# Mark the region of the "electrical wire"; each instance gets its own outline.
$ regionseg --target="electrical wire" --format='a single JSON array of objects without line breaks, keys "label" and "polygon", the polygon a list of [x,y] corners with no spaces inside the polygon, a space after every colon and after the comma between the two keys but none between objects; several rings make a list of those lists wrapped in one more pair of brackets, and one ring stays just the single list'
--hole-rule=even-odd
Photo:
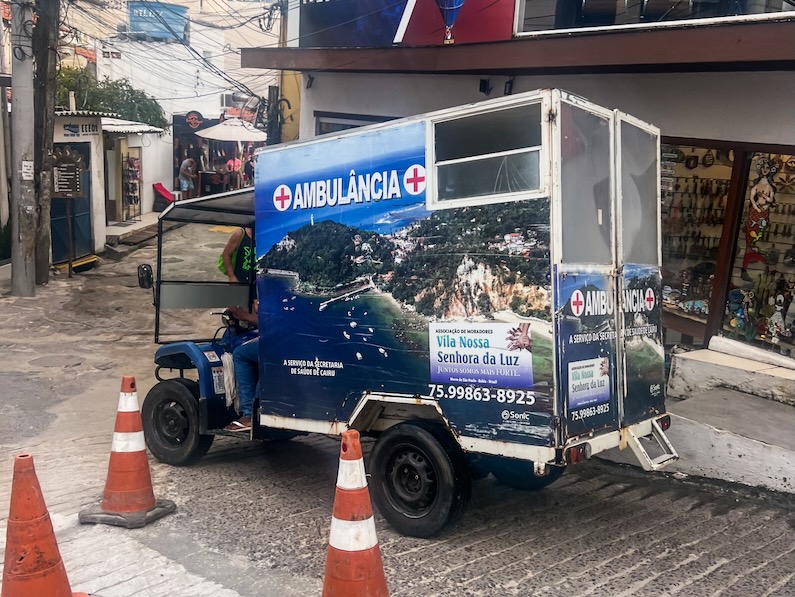
[{"label": "electrical wire", "polygon": [[[121,48],[115,45],[113,41],[109,40],[98,40],[104,45],[115,49],[121,52],[125,52],[126,60],[142,69],[143,71],[155,74],[162,77],[166,80],[172,81],[177,80],[181,86],[194,87],[195,81],[192,76],[185,74],[173,69],[169,69],[159,64],[159,57],[144,61],[140,59],[141,53],[134,57],[133,52],[127,51],[131,48]],[[176,59],[182,58],[183,62],[191,62],[197,59],[187,56],[179,57],[172,54],[170,55]],[[93,13],[80,9],[85,13],[87,17],[101,23],[103,21],[97,18]],[[212,84],[212,81],[202,81],[203,85]],[[182,47],[182,44],[169,44],[172,45]],[[196,61],[198,67],[201,65],[201,61]],[[131,69],[129,77],[133,77],[133,73]],[[157,48],[162,53],[164,48]],[[132,44],[139,43],[144,43],[131,41]],[[220,88],[224,86],[217,86]]]},{"label": "electrical wire", "polygon": [[[160,13],[153,11],[155,18],[185,47],[200,60],[201,60],[208,70],[219,76],[235,87],[240,91],[248,94],[251,96],[257,96],[257,94],[246,85],[230,77],[222,70],[217,67],[206,59],[200,54],[176,32],[164,17]],[[145,4],[149,4],[154,0],[140,0]]]}]

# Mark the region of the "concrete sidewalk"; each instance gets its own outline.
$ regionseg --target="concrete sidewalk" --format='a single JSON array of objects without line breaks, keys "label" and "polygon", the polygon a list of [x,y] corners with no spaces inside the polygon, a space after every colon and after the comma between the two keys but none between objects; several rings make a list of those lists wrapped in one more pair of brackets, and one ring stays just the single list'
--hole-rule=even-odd
[{"label": "concrete sidewalk", "polygon": [[[32,453],[45,501],[52,520],[60,550],[73,591],[82,591],[100,597],[154,596],[193,597],[289,597],[320,593],[320,584],[316,578],[297,577],[262,566],[253,565],[250,560],[212,552],[193,542],[186,534],[172,535],[167,526],[156,523],[144,528],[131,530],[101,525],[80,525],[77,520],[78,511],[101,497],[107,471],[113,420],[107,416],[108,431],[86,434],[86,428],[72,423],[73,439],[50,442],[31,442],[38,445],[8,446],[0,449],[0,503],[5,511],[9,503],[14,454]],[[168,483],[169,467],[152,461],[150,465],[156,497],[179,500]],[[0,534],[5,538],[6,518],[5,512],[0,524]],[[4,555],[4,540],[0,555]]]},{"label": "concrete sidewalk", "polygon": [[[692,395],[684,400],[669,399],[666,405],[673,421],[667,435],[679,454],[680,459],[664,469],[669,473],[678,473],[752,486],[795,495],[795,407],[725,388],[716,388]],[[611,450],[603,455],[609,460],[626,464],[637,465],[630,451]]]}]

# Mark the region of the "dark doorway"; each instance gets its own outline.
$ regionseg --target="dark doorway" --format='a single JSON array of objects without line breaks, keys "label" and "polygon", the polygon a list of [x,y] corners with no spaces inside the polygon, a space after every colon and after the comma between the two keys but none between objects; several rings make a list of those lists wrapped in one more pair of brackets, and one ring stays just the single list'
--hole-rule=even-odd
[{"label": "dark doorway", "polygon": [[51,210],[52,258],[55,264],[69,261],[69,249],[67,215],[67,202],[71,202],[70,206],[74,244],[74,258],[78,259],[92,253],[93,244],[91,218],[91,143],[54,143],[55,149],[68,147],[81,155],[84,168],[81,175],[81,185],[82,195],[69,199],[52,198]]}]

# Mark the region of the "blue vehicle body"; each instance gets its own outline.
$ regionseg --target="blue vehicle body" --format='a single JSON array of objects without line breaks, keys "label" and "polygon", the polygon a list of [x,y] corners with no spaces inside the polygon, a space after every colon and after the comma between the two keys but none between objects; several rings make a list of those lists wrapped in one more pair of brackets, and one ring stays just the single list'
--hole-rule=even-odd
[{"label": "blue vehicle body", "polygon": [[162,369],[179,370],[181,378],[186,370],[195,370],[197,375],[199,394],[198,398],[200,418],[200,432],[204,433],[209,430],[222,428],[229,421],[229,416],[223,379],[223,365],[220,357],[226,352],[232,352],[236,346],[257,335],[256,331],[245,332],[241,334],[233,335],[227,329],[220,339],[209,342],[197,342],[184,341],[167,344],[160,347],[156,352],[154,360],[158,367],[158,379]]}]

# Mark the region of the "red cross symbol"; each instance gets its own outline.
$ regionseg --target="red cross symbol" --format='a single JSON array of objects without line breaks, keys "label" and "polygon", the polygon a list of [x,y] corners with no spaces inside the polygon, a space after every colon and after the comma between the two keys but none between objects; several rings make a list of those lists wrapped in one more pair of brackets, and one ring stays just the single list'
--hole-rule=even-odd
[{"label": "red cross symbol", "polygon": [[404,187],[410,195],[417,195],[424,191],[426,186],[425,168],[421,165],[417,164],[409,167],[404,174]]},{"label": "red cross symbol", "polygon": [[585,304],[583,293],[579,290],[575,290],[572,295],[570,301],[573,314],[578,317],[583,313]]},{"label": "red cross symbol", "polygon": [[290,206],[292,198],[290,188],[286,185],[283,184],[278,186],[274,192],[273,199],[274,205],[278,211],[286,211]]},{"label": "red cross symbol", "polygon": [[655,302],[655,298],[653,290],[650,288],[648,288],[645,293],[645,299],[644,299],[646,306],[646,311],[650,311],[654,308]]}]

